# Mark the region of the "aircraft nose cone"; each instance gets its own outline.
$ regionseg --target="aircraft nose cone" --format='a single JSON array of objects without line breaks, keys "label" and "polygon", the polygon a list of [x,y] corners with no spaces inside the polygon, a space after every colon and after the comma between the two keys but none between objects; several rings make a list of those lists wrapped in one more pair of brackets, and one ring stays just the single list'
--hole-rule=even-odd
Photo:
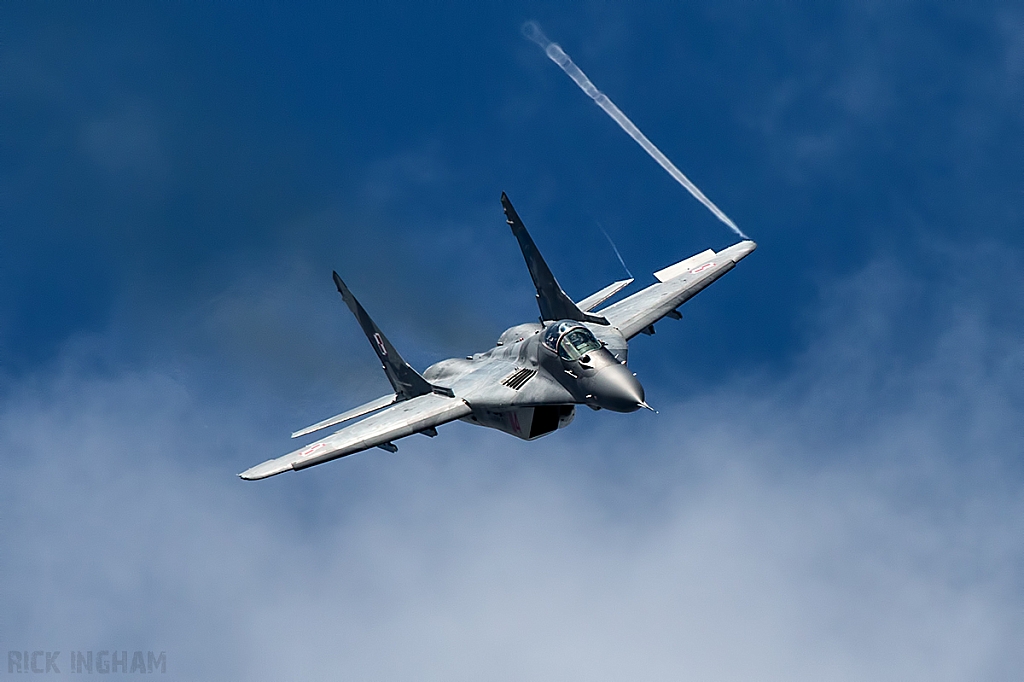
[{"label": "aircraft nose cone", "polygon": [[617,412],[632,412],[640,408],[645,402],[645,393],[641,384],[625,365],[616,364],[601,369],[593,379],[593,386],[592,393],[595,403],[602,408]]}]

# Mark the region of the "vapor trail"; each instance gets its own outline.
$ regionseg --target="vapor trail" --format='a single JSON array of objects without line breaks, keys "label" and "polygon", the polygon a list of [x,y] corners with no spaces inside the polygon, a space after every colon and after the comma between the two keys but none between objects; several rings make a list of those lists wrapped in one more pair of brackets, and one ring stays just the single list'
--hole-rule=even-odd
[{"label": "vapor trail", "polygon": [[616,246],[609,235],[599,223],[597,223],[599,228],[604,235],[611,246],[615,254],[628,276],[632,279],[633,275],[629,269]]},{"label": "vapor trail", "polygon": [[633,123],[608,97],[598,90],[586,75],[574,63],[558,44],[550,41],[544,34],[536,22],[530,21],[523,25],[523,34],[542,48],[550,59],[554,62],[663,168],[680,184],[717,217],[743,239],[749,239],[732,220],[695,186]]}]

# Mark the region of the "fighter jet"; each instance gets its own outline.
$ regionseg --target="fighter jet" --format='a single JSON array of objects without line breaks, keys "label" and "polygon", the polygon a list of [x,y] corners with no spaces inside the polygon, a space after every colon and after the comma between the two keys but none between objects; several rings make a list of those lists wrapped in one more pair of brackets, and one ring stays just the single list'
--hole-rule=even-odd
[{"label": "fighter jet", "polygon": [[633,282],[632,278],[615,282],[579,302],[573,302],[561,288],[504,192],[501,201],[507,222],[519,244],[537,292],[540,319],[506,329],[492,349],[463,358],[442,360],[420,373],[408,364],[378,327],[335,271],[332,276],[339,292],[358,321],[380,361],[395,392],[293,433],[293,439],[364,417],[315,442],[280,457],[263,462],[238,475],[245,480],[262,479],[288,471],[304,469],[375,447],[396,453],[395,440],[419,433],[434,437],[439,426],[457,420],[496,429],[525,440],[534,440],[572,423],[577,405],[625,413],[647,407],[643,386],[627,366],[628,341],[640,333],[653,335],[655,323],[665,317],[681,319],[677,308],[725,274],[757,247],[753,241],[743,240],[719,252],[709,249],[655,272],[656,283],[599,310],[595,309]]}]

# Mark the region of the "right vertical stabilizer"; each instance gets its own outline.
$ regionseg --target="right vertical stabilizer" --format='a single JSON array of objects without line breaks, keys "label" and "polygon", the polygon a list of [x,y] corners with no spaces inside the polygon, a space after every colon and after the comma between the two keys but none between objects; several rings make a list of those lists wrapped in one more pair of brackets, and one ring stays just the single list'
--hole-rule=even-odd
[{"label": "right vertical stabilizer", "polygon": [[506,220],[518,241],[537,291],[537,298],[542,321],[566,319],[602,324],[609,324],[605,318],[584,312],[570,299],[560,287],[505,193],[502,193],[501,202],[506,216]]}]

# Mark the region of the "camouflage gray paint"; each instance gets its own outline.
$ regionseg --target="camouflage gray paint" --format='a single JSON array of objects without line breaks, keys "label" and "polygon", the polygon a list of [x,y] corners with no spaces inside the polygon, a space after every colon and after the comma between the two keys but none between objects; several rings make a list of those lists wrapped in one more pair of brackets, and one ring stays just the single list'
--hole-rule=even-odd
[{"label": "camouflage gray paint", "polygon": [[633,280],[618,281],[576,304],[561,289],[506,195],[501,195],[507,221],[519,243],[537,291],[540,322],[520,324],[505,331],[492,349],[464,358],[446,359],[431,366],[421,374],[406,363],[335,272],[335,284],[372,345],[395,392],[294,433],[293,438],[361,417],[365,418],[305,447],[253,467],[238,475],[245,480],[261,479],[290,470],[299,470],[374,447],[395,451],[394,440],[417,433],[435,437],[437,426],[459,419],[532,440],[572,423],[576,404],[623,413],[647,407],[642,385],[628,368],[628,340],[640,333],[654,334],[654,324],[665,316],[679,318],[677,308],[719,278],[757,247],[747,239],[717,253],[710,249],[654,273],[659,282],[591,314],[591,310],[630,284]]}]

